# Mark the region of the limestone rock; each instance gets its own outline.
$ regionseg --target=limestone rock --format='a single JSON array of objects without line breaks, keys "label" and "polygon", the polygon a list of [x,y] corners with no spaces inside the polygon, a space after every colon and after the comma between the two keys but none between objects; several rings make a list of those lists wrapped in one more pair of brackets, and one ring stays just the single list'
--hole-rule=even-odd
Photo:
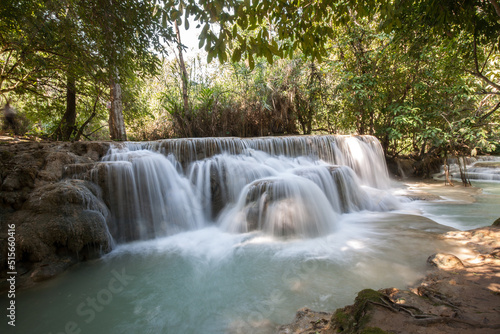
[{"label": "limestone rock", "polygon": [[95,257],[95,249],[104,252],[110,252],[112,243],[107,229],[108,209],[99,198],[98,188],[91,183],[80,180],[66,180],[54,184],[50,184],[39,188],[32,193],[22,210],[15,213],[10,221],[16,223],[19,253],[33,262],[41,261],[49,257],[55,256],[63,250],[78,258],[90,258]]},{"label": "limestone rock", "polygon": [[[111,250],[112,240],[108,232],[109,211],[102,199],[102,189],[92,182],[92,172],[98,162],[109,149],[111,143],[90,142],[62,143],[58,142],[20,142],[0,146],[0,278],[7,273],[7,233],[9,224],[16,224],[16,267],[19,276],[18,287],[31,285],[32,282],[48,279],[62,272],[78,261],[95,258]],[[69,180],[76,177],[80,180]]]},{"label": "limestone rock", "polygon": [[[64,271],[71,265],[79,261],[97,258],[103,254],[111,251],[113,242],[108,230],[109,211],[100,198],[100,190],[98,186],[87,181],[79,180],[65,180],[39,187],[29,195],[21,210],[16,211],[6,217],[7,224],[3,224],[2,231],[9,224],[15,224],[16,236],[16,249],[17,265],[28,268],[27,274],[20,277],[20,285],[30,285],[30,280],[36,282],[48,279]],[[6,239],[0,239],[1,252],[0,258],[5,259],[7,250]]]},{"label": "limestone rock", "polygon": [[437,267],[440,269],[460,269],[464,268],[464,264],[462,262],[459,258],[452,254],[447,254],[438,253],[431,255],[427,260],[428,263]]},{"label": "limestone rock", "polygon": [[46,159],[46,165],[44,169],[40,173],[40,178],[44,181],[57,181],[61,179],[63,174],[63,168],[65,165],[72,164],[78,162],[78,157],[74,154],[70,152],[55,151],[50,153],[49,154]]},{"label": "limestone rock", "polygon": [[311,310],[307,308],[303,308],[296,312],[295,318],[291,324],[281,326],[276,333],[281,334],[299,334],[318,333],[326,328],[332,315],[331,313],[321,312],[316,312]]}]

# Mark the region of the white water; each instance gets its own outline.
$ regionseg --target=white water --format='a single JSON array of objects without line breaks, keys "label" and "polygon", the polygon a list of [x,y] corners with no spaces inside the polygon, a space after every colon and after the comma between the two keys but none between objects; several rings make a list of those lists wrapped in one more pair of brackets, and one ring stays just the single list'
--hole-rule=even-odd
[{"label": "white water", "polygon": [[[500,157],[492,156],[479,156],[477,157],[470,157],[466,159],[466,164],[465,173],[468,179],[483,182],[487,181],[500,182]],[[460,181],[460,170],[458,165],[456,159],[449,159],[448,163],[449,165],[449,171],[451,178]],[[433,177],[444,180],[444,171],[442,168],[441,172]]]},{"label": "white water", "polygon": [[110,162],[106,165],[110,208],[113,216],[112,225],[109,230],[117,242],[122,242],[140,239],[148,239],[158,236],[170,235],[182,231],[200,228],[204,225],[202,211],[189,181],[179,175],[174,166],[167,158],[160,154],[144,150],[139,151],[114,153],[103,159]]},{"label": "white water", "polygon": [[[466,216],[460,221],[453,218],[455,208],[440,202],[430,205],[418,202],[406,203],[393,196],[384,163],[375,149],[367,154],[377,158],[365,157],[362,151],[377,143],[373,138],[323,137],[288,139],[280,143],[278,139],[230,140],[200,140],[130,144],[128,148],[113,152],[104,161],[108,184],[109,205],[114,216],[111,231],[120,244],[113,252],[98,260],[81,264],[60,277],[17,294],[17,333],[58,333],[62,332],[99,333],[272,333],[277,325],[290,322],[298,309],[306,306],[316,310],[330,311],[353,302],[356,292],[365,288],[405,287],[424,275],[426,257],[436,251],[450,251],[450,246],[436,236],[450,229],[423,216],[434,216],[464,228],[478,221],[478,217]],[[485,196],[485,204],[492,215],[500,216],[499,206],[488,202],[488,198],[499,199],[493,186]],[[191,157],[187,160],[178,155],[183,152]],[[184,152],[188,145],[198,150]],[[465,211],[475,207],[458,206]],[[212,149],[201,150],[201,143]],[[346,155],[347,150],[359,156]],[[317,146],[312,150],[305,144]]]},{"label": "white water", "polygon": [[[364,212],[344,215],[338,225],[337,231],[317,238],[285,240],[257,232],[238,234],[227,233],[216,227],[210,227],[146,241],[139,241],[120,246],[102,259],[91,263],[83,263],[66,274],[17,296],[18,333],[60,333],[69,323],[74,324],[85,333],[264,333],[262,326],[273,326],[291,321],[296,311],[305,306],[318,310],[332,310],[352,302],[356,292],[364,288],[404,287],[423,275],[426,256],[438,250],[446,250],[450,247],[435,238],[436,234],[448,230],[419,216]],[[125,284],[116,280],[116,272],[125,277]]]},{"label": "white water", "polygon": [[[387,211],[398,207],[398,201],[385,191],[390,185],[379,143],[373,137],[319,136],[315,137],[297,137],[240,139],[236,138],[222,139],[213,138],[163,141],[145,144],[131,143],[124,148],[114,149],[102,160],[106,162],[107,197],[112,215],[111,233],[117,242],[152,239],[216,224],[225,231],[239,233],[260,230],[275,236],[313,237],[327,234],[335,230],[339,214],[366,210],[375,211]],[[204,159],[186,162],[200,156]]]}]

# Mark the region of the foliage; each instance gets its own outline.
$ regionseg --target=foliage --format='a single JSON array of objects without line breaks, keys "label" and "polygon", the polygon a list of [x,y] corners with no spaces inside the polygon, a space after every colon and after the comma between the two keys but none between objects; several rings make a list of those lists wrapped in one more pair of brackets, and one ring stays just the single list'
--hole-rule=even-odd
[{"label": "foliage", "polygon": [[[109,83],[110,78],[120,76],[123,81],[137,74],[148,75],[156,70],[158,63],[157,55],[151,50],[163,51],[164,40],[171,40],[172,30],[162,25],[155,13],[157,2],[145,2],[133,0],[119,1],[30,0],[21,2],[5,1],[0,4],[0,80],[0,92],[5,100],[14,96],[19,108],[28,107],[36,110],[30,117],[35,121],[43,123],[40,127],[60,137],[57,133],[66,126],[75,138],[82,135],[72,118],[79,119],[79,123],[86,126],[99,119],[106,111],[101,108],[104,89]],[[68,99],[64,92],[68,92],[70,82],[74,82],[76,87],[77,110],[69,110]],[[70,138],[63,135],[64,140]]]},{"label": "foliage", "polygon": [[[28,0],[22,6],[17,2],[5,1],[0,4],[0,93],[6,98],[13,98],[18,108],[35,124],[31,132],[49,134],[59,131],[68,111],[68,90],[73,79],[76,86],[76,117],[71,139],[78,139],[96,131],[102,136],[108,115],[107,90],[111,78],[119,80],[122,87],[127,132],[136,140],[192,136],[253,136],[322,133],[370,134],[379,137],[387,155],[411,154],[421,160],[431,156],[460,155],[498,150],[500,97],[499,15],[490,1],[372,0],[363,2],[350,0],[278,1],[215,0],[121,1]],[[183,98],[183,69],[177,60],[164,58],[167,44],[174,40],[173,24],[189,26],[192,21],[201,29],[199,44],[206,52],[186,61],[188,101]]]}]

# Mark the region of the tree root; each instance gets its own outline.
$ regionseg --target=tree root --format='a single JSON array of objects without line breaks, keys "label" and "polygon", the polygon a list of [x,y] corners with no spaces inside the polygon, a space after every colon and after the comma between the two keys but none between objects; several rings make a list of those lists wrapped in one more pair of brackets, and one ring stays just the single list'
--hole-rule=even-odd
[{"label": "tree root", "polygon": [[420,286],[417,290],[419,296],[425,297],[437,304],[448,306],[454,309],[458,309],[459,305],[456,304],[450,301],[444,296],[440,293],[436,291]]},{"label": "tree root", "polygon": [[491,325],[487,324],[483,324],[475,321],[456,318],[446,317],[440,317],[436,316],[436,317],[424,319],[415,319],[414,321],[419,325],[425,326],[430,324],[441,323],[445,324],[452,323],[458,323],[467,325],[471,327],[478,328],[500,329],[500,324],[493,324]]},{"label": "tree root", "polygon": [[[434,314],[429,314],[422,312],[419,308],[408,305],[402,305],[395,303],[387,297],[382,297],[378,299],[382,302],[368,301],[367,302],[390,310],[395,313],[404,312],[411,316],[416,324],[420,326],[426,326],[431,324],[444,323],[442,324],[457,323],[467,325],[471,327],[477,328],[500,329],[500,324],[483,324],[475,321],[456,318],[438,316]],[[421,289],[426,292],[424,295],[432,300],[436,300],[440,303],[451,307],[457,310],[457,306],[451,303],[444,301],[444,297],[440,294],[434,291],[431,293],[437,296],[437,298],[431,295],[429,290]],[[417,312],[412,312],[413,310]]]}]

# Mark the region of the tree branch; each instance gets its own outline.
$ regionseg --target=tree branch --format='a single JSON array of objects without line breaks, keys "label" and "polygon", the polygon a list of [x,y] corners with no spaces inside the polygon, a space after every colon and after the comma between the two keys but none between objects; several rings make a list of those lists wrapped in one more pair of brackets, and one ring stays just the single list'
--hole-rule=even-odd
[{"label": "tree branch", "polygon": [[483,75],[479,69],[479,66],[477,54],[477,36],[475,30],[474,32],[473,51],[474,57],[475,71],[468,71],[469,73],[478,78],[482,80],[495,88],[500,91],[500,85],[493,82],[490,79]]},{"label": "tree branch", "polygon": [[493,108],[492,110],[491,110],[487,113],[482,116],[481,116],[480,120],[481,122],[485,120],[487,118],[497,110],[500,108],[500,102],[498,102]]},{"label": "tree branch", "polygon": [[496,1],[498,0],[490,0],[490,2],[493,6],[494,7],[496,12],[499,17],[500,17],[500,6],[498,2]]}]

